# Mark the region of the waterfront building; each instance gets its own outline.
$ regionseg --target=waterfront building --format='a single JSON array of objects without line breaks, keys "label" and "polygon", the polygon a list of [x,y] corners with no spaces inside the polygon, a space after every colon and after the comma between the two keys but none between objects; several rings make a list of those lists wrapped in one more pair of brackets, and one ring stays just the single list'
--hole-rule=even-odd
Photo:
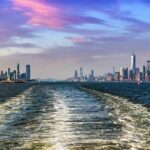
[{"label": "waterfront building", "polygon": [[132,81],[134,79],[133,74],[131,69],[129,72],[129,80]]},{"label": "waterfront building", "polygon": [[148,60],[147,63],[147,71],[149,71],[150,73],[150,60]]},{"label": "waterfront building", "polygon": [[1,70],[1,74],[0,79],[3,80],[4,80],[4,74],[3,70]]},{"label": "waterfront building", "polygon": [[74,80],[77,81],[78,79],[78,71],[76,69],[74,75]]},{"label": "waterfront building", "polygon": [[146,80],[149,81],[150,81],[150,60],[148,60],[147,63],[147,67]]},{"label": "waterfront building", "polygon": [[7,75],[9,76],[7,76],[9,80],[10,78],[11,69],[9,67],[8,69],[8,74]]},{"label": "waterfront building", "polygon": [[137,76],[140,72],[140,69],[138,68],[136,68],[136,74]]},{"label": "waterfront building", "polygon": [[123,81],[124,79],[124,70],[125,70],[122,66],[120,69],[120,81]]},{"label": "waterfront building", "polygon": [[5,71],[4,78],[5,81],[7,78],[7,74],[8,76],[7,71]]},{"label": "waterfront building", "polygon": [[115,75],[115,67],[113,67],[113,75]]},{"label": "waterfront building", "polygon": [[136,57],[134,53],[131,55],[131,67],[132,73],[135,78],[136,75]]},{"label": "waterfront building", "polygon": [[31,78],[31,69],[30,65],[26,65],[26,79],[28,82]]},{"label": "waterfront building", "polygon": [[146,76],[146,67],[144,65],[143,67],[142,80],[144,80],[145,82]]},{"label": "waterfront building", "polygon": [[89,81],[88,80],[88,78],[86,74],[85,76],[84,79],[85,77],[85,82]]},{"label": "waterfront building", "polygon": [[125,68],[124,71],[124,79],[127,80],[129,79],[129,75],[128,68]]},{"label": "waterfront building", "polygon": [[141,82],[143,79],[143,74],[144,73],[140,72],[140,75],[139,78]]},{"label": "waterfront building", "polygon": [[89,80],[90,82],[94,82],[95,81],[94,70],[92,68],[91,73],[89,76]]},{"label": "waterfront building", "polygon": [[114,75],[114,81],[120,81],[120,73],[119,72],[115,72]]},{"label": "waterfront building", "polygon": [[10,72],[10,78],[8,79],[12,80],[15,80],[14,76],[14,72]]},{"label": "waterfront building", "polygon": [[91,77],[94,78],[94,70],[92,68],[91,73]]},{"label": "waterfront building", "polygon": [[113,81],[113,74],[112,73],[108,73],[106,77],[106,80],[109,81]]},{"label": "waterfront building", "polygon": [[83,72],[83,68],[81,66],[80,71],[80,81],[83,81],[84,79]]},{"label": "waterfront building", "polygon": [[20,76],[21,81],[22,80],[26,80],[26,73],[22,73]]},{"label": "waterfront building", "polygon": [[19,81],[20,77],[20,64],[18,62],[17,67],[17,78]]},{"label": "waterfront building", "polygon": [[17,78],[17,74],[16,70],[13,70],[14,80],[18,79]]}]

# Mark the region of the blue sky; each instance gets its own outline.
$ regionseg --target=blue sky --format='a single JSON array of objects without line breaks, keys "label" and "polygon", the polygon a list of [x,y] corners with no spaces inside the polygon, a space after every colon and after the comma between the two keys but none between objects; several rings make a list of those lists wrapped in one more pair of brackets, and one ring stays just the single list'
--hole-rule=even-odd
[{"label": "blue sky", "polygon": [[54,78],[62,79],[72,75],[75,69],[77,69],[81,66],[83,66],[86,73],[90,72],[91,69],[95,69],[97,74],[101,74],[112,71],[114,65],[119,71],[119,67],[123,66],[125,67],[130,66],[130,53],[134,50],[138,59],[138,64],[140,67],[145,64],[147,59],[150,59],[149,49],[150,45],[149,39],[150,37],[150,17],[149,19],[150,11],[150,1],[146,0],[122,0],[97,0],[93,1],[89,0],[10,0],[1,0],[0,8],[0,69],[6,69],[9,67],[14,68],[17,62],[19,62],[23,65],[30,63],[32,67],[32,77],[49,78],[49,77]]}]

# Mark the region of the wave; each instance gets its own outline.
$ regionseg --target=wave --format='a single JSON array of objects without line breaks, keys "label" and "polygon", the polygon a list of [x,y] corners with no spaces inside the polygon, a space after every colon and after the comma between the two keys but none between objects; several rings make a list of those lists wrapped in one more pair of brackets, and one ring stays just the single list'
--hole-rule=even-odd
[{"label": "wave", "polygon": [[122,136],[119,141],[118,139],[118,144],[123,144],[127,146],[128,146],[129,149],[134,150],[143,150],[149,148],[150,148],[150,111],[149,113],[148,108],[145,107],[140,104],[136,104],[129,101],[129,100],[122,97],[116,96],[106,93],[104,93],[94,90],[83,88],[85,90],[92,94],[93,94],[98,97],[100,97],[101,101],[107,105],[107,106],[113,110],[110,115],[114,116],[117,120],[116,124],[120,124],[122,128]]}]

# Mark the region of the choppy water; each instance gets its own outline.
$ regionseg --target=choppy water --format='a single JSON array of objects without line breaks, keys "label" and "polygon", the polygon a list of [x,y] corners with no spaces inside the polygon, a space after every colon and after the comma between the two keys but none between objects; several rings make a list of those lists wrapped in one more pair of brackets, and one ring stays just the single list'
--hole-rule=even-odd
[{"label": "choppy water", "polygon": [[[106,94],[88,91],[84,91],[72,85],[62,84],[38,84],[40,85],[27,86],[21,85],[23,90],[8,98],[0,104],[0,150],[47,150],[145,150],[150,149],[150,114],[147,109],[149,109],[139,104],[135,104],[123,98]],[[2,95],[6,93],[1,89]],[[16,90],[15,88],[10,90]]]}]

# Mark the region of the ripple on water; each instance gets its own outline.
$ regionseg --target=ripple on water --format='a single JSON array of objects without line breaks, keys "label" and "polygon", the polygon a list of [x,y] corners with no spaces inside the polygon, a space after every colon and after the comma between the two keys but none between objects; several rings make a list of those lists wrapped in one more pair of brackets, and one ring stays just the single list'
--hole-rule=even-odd
[{"label": "ripple on water", "polygon": [[37,85],[21,94],[20,96],[17,96],[15,101],[10,100],[9,105],[5,102],[1,110],[6,115],[0,125],[0,148],[6,149],[25,150],[23,149],[34,150],[102,150],[137,150],[141,148],[141,146],[146,149],[149,145],[149,117],[148,111],[140,105],[136,105],[126,100],[122,101],[121,97],[114,97],[110,95],[96,93],[97,97],[69,85],[44,85]]}]

